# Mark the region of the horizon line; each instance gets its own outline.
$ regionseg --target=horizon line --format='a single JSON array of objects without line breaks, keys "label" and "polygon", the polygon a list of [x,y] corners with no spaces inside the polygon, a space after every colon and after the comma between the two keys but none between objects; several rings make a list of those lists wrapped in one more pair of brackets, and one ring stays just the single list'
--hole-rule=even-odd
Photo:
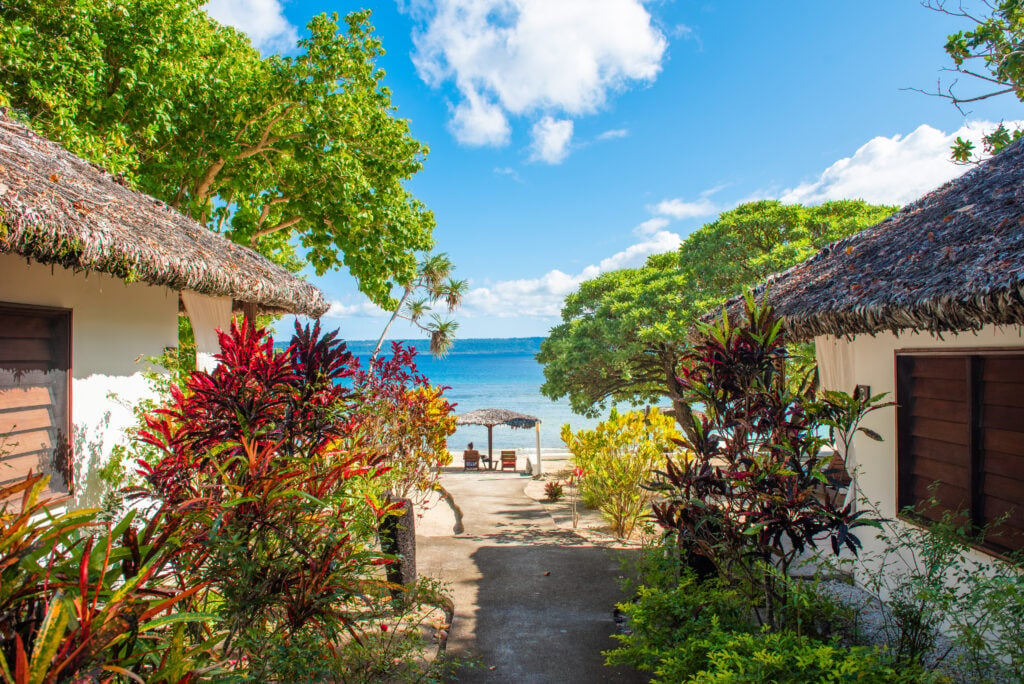
[{"label": "horizon line", "polygon": [[[455,338],[453,346],[460,342],[484,340],[523,340],[546,339],[546,335],[540,335],[536,336],[495,337],[473,337]],[[429,344],[431,338],[385,338],[384,345],[390,342],[421,343]],[[369,343],[376,344],[377,338],[357,339],[349,339],[341,338],[346,344],[365,343]]]}]

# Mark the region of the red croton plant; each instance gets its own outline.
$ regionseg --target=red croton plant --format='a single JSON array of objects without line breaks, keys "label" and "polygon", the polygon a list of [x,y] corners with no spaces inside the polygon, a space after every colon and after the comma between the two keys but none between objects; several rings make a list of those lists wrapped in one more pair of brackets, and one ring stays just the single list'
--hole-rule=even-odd
[{"label": "red croton plant", "polygon": [[287,350],[276,349],[270,336],[247,322],[221,334],[219,364],[212,372],[193,372],[181,388],[173,388],[171,403],[148,417],[143,439],[162,452],[158,462],[141,464],[147,485],[143,493],[174,509],[199,549],[190,562],[197,580],[210,584],[201,608],[216,611],[227,631],[224,653],[239,660],[258,679],[318,678],[316,667],[328,667],[333,648],[346,639],[359,639],[359,600],[369,597],[380,584],[371,566],[388,562],[373,546],[373,531],[391,506],[378,500],[375,482],[385,474],[384,453],[365,444],[356,451],[346,438],[359,428],[362,399],[352,387],[357,362],[334,333],[321,334],[319,325],[298,327]]},{"label": "red croton plant", "polygon": [[445,387],[433,386],[428,379],[418,371],[415,350],[395,341],[391,355],[371,359],[369,369],[357,369],[353,383],[360,396],[360,405],[355,414],[356,424],[348,441],[349,446],[361,450],[382,451],[389,469],[387,476],[389,491],[394,498],[409,498],[422,505],[431,493],[440,489],[440,468],[451,463],[451,456],[447,448],[447,439],[455,430],[454,406],[444,397]]},{"label": "red croton plant", "polygon": [[217,638],[188,638],[188,630],[204,616],[173,611],[184,605],[206,587],[204,582],[184,579],[178,559],[188,552],[177,539],[178,527],[158,510],[146,524],[138,524],[131,512],[116,525],[98,520],[96,509],[62,512],[59,500],[43,498],[48,478],[31,474],[25,479],[0,488],[0,674],[6,683],[27,684],[112,681],[116,678],[153,682],[193,682],[209,671]]},{"label": "red croton plant", "polygon": [[139,463],[145,485],[129,491],[146,519],[135,510],[116,525],[99,521],[95,510],[56,514],[41,496],[46,480],[38,475],[0,490],[0,677],[14,683],[112,681],[187,682],[219,676],[267,681],[334,681],[344,671],[344,650],[378,628],[379,605],[391,605],[391,590],[378,567],[392,560],[377,548],[377,529],[393,508],[385,494],[420,471],[414,466],[396,481],[389,479],[387,461],[422,460],[449,432],[451,405],[415,370],[414,351],[395,346],[393,357],[365,373],[334,333],[322,334],[319,325],[298,327],[287,349],[277,349],[268,333],[245,321],[220,335],[222,350],[213,372],[192,372],[163,407],[148,415],[141,438],[155,449],[155,456]]},{"label": "red croton plant", "polygon": [[757,615],[766,623],[777,626],[788,585],[784,579],[801,554],[825,541],[836,556],[843,548],[856,555],[860,547],[859,528],[879,526],[867,511],[859,511],[828,485],[831,465],[823,448],[834,442],[848,447],[854,432],[881,439],[859,423],[866,414],[883,407],[882,396],[851,398],[836,392],[817,392],[809,377],[798,389],[786,377],[788,352],[781,322],[770,306],[757,304],[748,294],[744,320],[733,327],[727,319],[716,325],[702,326],[700,338],[685,359],[680,382],[688,401],[704,410],[689,417],[681,457],[669,460],[667,469],[652,486],[661,493],[661,500],[654,505],[654,520],[675,537],[699,573],[719,575],[761,597]]}]

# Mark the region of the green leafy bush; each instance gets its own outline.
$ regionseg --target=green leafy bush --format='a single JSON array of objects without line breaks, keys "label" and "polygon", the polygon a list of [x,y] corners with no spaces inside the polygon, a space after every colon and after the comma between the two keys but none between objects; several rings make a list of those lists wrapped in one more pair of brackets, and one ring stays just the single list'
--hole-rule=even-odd
[{"label": "green leafy bush", "polygon": [[[953,671],[972,682],[988,683],[1021,681],[1024,670],[1024,559],[1019,554],[1000,560],[981,561],[971,546],[985,537],[987,530],[973,531],[967,525],[970,518],[965,512],[948,511],[926,528],[897,521],[884,523],[878,537],[882,543],[880,551],[864,559],[858,566],[858,577],[867,589],[884,600],[887,610],[883,614],[883,630],[897,657],[907,663],[921,663]],[[919,510],[907,509],[904,513],[909,519],[921,519],[919,513],[939,504],[934,499],[921,502]]]},{"label": "green leafy bush", "polygon": [[676,673],[694,673],[706,667],[709,638],[718,631],[739,632],[756,630],[750,619],[749,605],[742,594],[719,580],[699,581],[694,573],[684,569],[676,584],[668,586],[642,585],[633,602],[623,603],[619,607],[628,619],[630,633],[614,636],[623,645],[605,653],[608,665],[625,665],[662,675],[667,662],[671,661],[671,670]]},{"label": "green leafy bush", "polygon": [[572,461],[582,472],[579,485],[581,499],[585,506],[599,509],[617,537],[628,537],[638,523],[647,513],[654,494],[644,486],[653,470],[663,467],[666,452],[671,450],[679,434],[672,418],[657,411],[634,411],[621,414],[613,408],[608,419],[592,430],[583,430],[573,433],[569,425],[563,425],[561,436],[573,456]]},{"label": "green leafy bush", "polygon": [[188,622],[212,622],[213,616],[187,611],[192,598],[207,585],[179,574],[180,560],[194,550],[181,543],[180,528],[159,511],[148,524],[140,525],[131,513],[115,525],[98,521],[95,508],[60,513],[54,500],[42,499],[48,477],[33,475],[0,489],[0,569],[0,674],[9,683],[110,681],[117,676],[155,683],[193,680],[201,673],[211,676],[217,668],[213,649],[221,637],[207,637],[188,629]]},{"label": "green leafy bush", "polygon": [[331,665],[335,671],[324,678],[329,680],[332,673],[336,679],[338,672],[344,672],[344,682],[413,682],[420,684],[448,681],[456,664],[453,659],[433,658],[442,642],[447,636],[454,607],[440,582],[430,578],[420,578],[411,589],[405,600],[399,603],[377,603],[370,619],[371,628],[364,631],[359,640],[350,640],[338,650],[338,657]]},{"label": "green leafy bush", "polygon": [[770,681],[774,684],[795,684],[857,682],[870,682],[874,684],[912,684],[931,680],[920,669],[894,665],[884,652],[868,647],[846,647],[787,632],[765,631],[758,633],[717,631],[700,646],[707,649],[707,668],[692,674],[688,670],[676,668],[677,661],[669,657],[659,671],[659,680],[665,682],[684,682],[696,684],[732,684]]},{"label": "green leafy bush", "polygon": [[[756,626],[748,596],[721,579],[699,580],[691,570],[683,569],[676,585],[665,587],[642,585],[634,601],[619,606],[628,618],[630,633],[616,636],[622,646],[605,654],[608,665],[626,665],[654,673],[656,682],[794,682],[926,682],[921,668],[896,662],[885,652],[871,647],[847,646],[786,630],[774,631]],[[659,561],[658,574],[667,568]]]}]

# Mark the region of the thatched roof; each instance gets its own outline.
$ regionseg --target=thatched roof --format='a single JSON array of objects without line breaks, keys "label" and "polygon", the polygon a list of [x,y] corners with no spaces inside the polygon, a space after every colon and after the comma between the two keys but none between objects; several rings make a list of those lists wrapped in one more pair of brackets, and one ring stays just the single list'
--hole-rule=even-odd
[{"label": "thatched roof", "polygon": [[[880,224],[837,242],[801,264],[772,277],[754,292],[760,300],[764,294],[782,317],[790,339],[807,339],[824,334],[840,336],[912,329],[936,332],[975,330],[989,324],[1024,324],[1024,141],[1019,142],[965,174],[912,203]],[[743,312],[741,296],[725,304],[734,319]],[[721,316],[721,308],[704,319]]]},{"label": "thatched roof", "polygon": [[487,408],[470,411],[457,417],[456,423],[460,425],[481,425],[491,427],[504,424],[516,428],[531,428],[542,421],[539,418],[505,409]]},{"label": "thatched roof", "polygon": [[179,290],[191,290],[208,295],[231,296],[235,301],[253,303],[266,311],[302,313],[316,318],[329,309],[321,291],[259,255],[216,234],[154,198],[132,190],[107,173],[14,121],[0,108],[0,251],[19,254],[35,261],[77,269],[101,271],[126,280],[138,280]]}]

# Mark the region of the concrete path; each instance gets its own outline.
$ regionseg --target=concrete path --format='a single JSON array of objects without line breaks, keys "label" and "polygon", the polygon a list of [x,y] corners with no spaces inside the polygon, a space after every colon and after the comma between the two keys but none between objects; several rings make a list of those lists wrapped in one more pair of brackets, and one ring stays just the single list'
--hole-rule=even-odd
[{"label": "concrete path", "polygon": [[602,548],[556,526],[542,506],[522,493],[529,479],[518,474],[490,472],[445,473],[443,482],[463,510],[465,533],[453,536],[451,515],[444,503],[434,507],[417,522],[417,561],[420,574],[433,576],[451,584],[456,615],[449,638],[449,653],[479,659],[481,666],[461,670],[458,682],[560,683],[647,682],[647,677],[630,670],[604,667],[601,651],[615,646],[612,608],[622,598],[616,580],[622,571],[616,557],[626,552]]}]

